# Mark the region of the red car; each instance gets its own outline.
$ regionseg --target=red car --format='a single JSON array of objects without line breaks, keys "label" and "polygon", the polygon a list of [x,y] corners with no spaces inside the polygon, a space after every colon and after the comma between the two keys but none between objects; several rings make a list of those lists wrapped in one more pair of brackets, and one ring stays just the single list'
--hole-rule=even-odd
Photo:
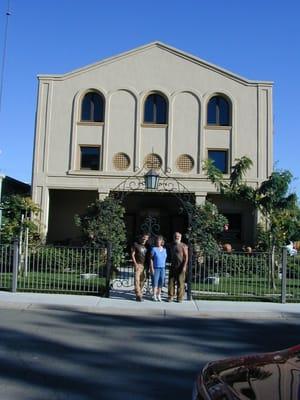
[{"label": "red car", "polygon": [[288,349],[276,352],[259,354],[242,357],[227,359],[208,363],[203,369],[196,380],[193,392],[193,400],[296,400],[300,400],[300,344]]}]

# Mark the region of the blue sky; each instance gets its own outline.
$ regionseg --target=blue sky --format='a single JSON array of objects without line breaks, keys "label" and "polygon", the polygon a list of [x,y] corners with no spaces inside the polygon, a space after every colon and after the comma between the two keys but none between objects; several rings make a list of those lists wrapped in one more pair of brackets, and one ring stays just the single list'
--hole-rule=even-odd
[{"label": "blue sky", "polygon": [[[250,79],[274,81],[274,158],[277,168],[290,170],[295,177],[300,177],[300,129],[294,118],[300,116],[300,22],[300,0],[217,0],[213,1],[201,0],[29,0],[10,0],[11,15],[9,21],[7,52],[0,119],[0,172],[27,182],[31,181],[32,158],[37,87],[36,74],[48,74],[63,73],[147,43],[159,40]],[[0,0],[0,33],[1,59],[4,39],[5,16],[8,0]],[[291,187],[300,194],[300,179],[295,179]]]}]

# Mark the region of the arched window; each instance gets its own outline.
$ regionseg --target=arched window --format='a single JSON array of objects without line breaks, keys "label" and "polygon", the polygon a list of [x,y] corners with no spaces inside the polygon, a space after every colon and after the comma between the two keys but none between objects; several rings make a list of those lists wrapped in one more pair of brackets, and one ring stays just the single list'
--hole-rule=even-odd
[{"label": "arched window", "polygon": [[144,123],[157,124],[166,124],[167,122],[167,102],[165,98],[161,95],[156,93],[151,93],[146,99],[144,105]]},{"label": "arched window", "polygon": [[95,92],[88,92],[84,97],[82,101],[81,110],[81,121],[99,122],[103,122],[104,120],[104,101],[103,96]]},{"label": "arched window", "polygon": [[207,113],[207,125],[229,126],[231,118],[230,117],[230,107],[229,103],[224,97],[220,96],[215,96],[210,99],[210,100],[208,104]]}]

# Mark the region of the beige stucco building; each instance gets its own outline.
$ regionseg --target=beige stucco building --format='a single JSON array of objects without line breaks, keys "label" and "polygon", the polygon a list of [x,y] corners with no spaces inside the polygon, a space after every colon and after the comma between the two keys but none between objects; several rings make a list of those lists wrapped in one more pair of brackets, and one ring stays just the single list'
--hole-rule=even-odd
[{"label": "beige stucco building", "polygon": [[[160,167],[171,179],[176,178],[193,194],[197,203],[201,203],[207,198],[215,202],[223,213],[229,217],[233,241],[247,243],[253,240],[255,221],[256,217],[246,204],[229,202],[216,194],[216,189],[207,179],[202,168],[203,161],[210,156],[227,175],[235,159],[245,155],[251,158],[253,165],[247,176],[247,181],[255,186],[268,177],[272,170],[273,124],[272,109],[272,82],[248,80],[198,58],[159,42],[149,44],[63,75],[40,75],[36,124],[32,188],[33,200],[41,205],[43,222],[49,242],[75,240],[79,233],[74,224],[74,214],[82,212],[93,199],[106,196],[125,179],[135,174],[144,164]],[[130,195],[126,201],[126,219],[130,236],[134,235],[147,215],[154,215],[159,221],[163,232],[168,238],[174,229],[184,229],[175,200],[161,191],[156,193],[146,191]]]}]

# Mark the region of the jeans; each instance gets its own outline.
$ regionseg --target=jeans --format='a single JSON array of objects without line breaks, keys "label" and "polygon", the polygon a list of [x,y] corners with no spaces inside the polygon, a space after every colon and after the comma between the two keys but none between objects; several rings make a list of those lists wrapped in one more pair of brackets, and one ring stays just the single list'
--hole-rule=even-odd
[{"label": "jeans", "polygon": [[153,282],[153,287],[160,288],[162,288],[165,278],[165,268],[156,268],[154,269]]}]

